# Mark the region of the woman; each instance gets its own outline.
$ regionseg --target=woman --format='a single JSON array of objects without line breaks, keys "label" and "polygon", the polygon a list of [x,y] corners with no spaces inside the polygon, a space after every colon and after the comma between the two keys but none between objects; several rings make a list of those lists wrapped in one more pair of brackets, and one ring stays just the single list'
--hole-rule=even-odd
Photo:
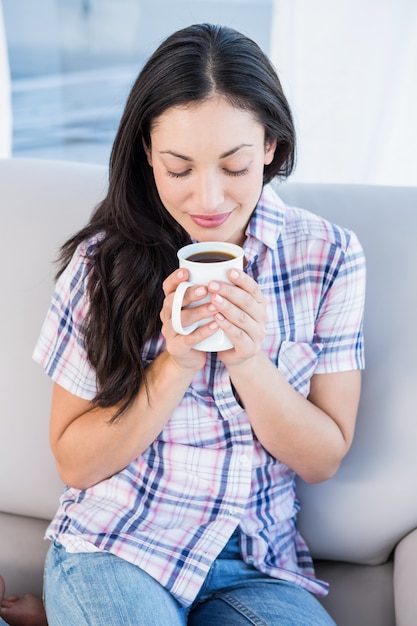
[{"label": "woman", "polygon": [[[198,24],[177,32],[161,44],[140,73],[128,99],[112,151],[108,193],[85,228],[64,245],[56,290],[34,356],[54,381],[51,415],[51,444],[62,480],[68,485],[46,536],[52,540],[45,571],[45,600],[49,625],[176,624],[333,624],[313,594],[325,595],[328,585],[316,579],[308,550],[296,527],[295,475],[313,483],[332,477],[351,444],[360,391],[364,281],[364,258],[355,235],[304,211],[286,207],[267,182],[289,175],[294,165],[295,135],[290,110],[273,67],[255,43],[229,28]],[[210,316],[215,318],[187,336],[177,335],[171,325],[173,291],[189,275],[177,267],[176,250],[190,241],[230,241],[245,247],[246,270],[229,272],[231,284],[214,282],[190,289],[186,302],[197,302],[210,293],[211,301],[184,312],[184,325]],[[221,328],[235,347],[216,354],[194,350],[195,345]]]}]

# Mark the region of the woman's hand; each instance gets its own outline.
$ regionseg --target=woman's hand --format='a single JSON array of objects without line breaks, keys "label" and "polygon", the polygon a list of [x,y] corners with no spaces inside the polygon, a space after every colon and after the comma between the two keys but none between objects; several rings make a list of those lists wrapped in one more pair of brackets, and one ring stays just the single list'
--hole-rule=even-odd
[{"label": "woman's hand", "polygon": [[234,348],[226,351],[219,352],[218,357],[226,366],[235,365],[251,358],[261,350],[261,345],[266,333],[267,310],[266,301],[257,283],[242,271],[233,268],[229,273],[229,279],[233,284],[214,281],[208,285],[208,290],[211,295],[211,302],[208,308],[209,313],[213,315],[218,327],[222,329],[234,345]]},{"label": "woman's hand", "polygon": [[[198,370],[205,365],[206,353],[195,349],[196,344],[214,334],[219,328],[217,321],[204,324],[188,335],[179,335],[172,327],[172,307],[175,290],[180,283],[188,280],[188,269],[179,269],[172,273],[163,283],[163,289],[165,297],[160,315],[162,323],[162,334],[166,340],[167,351],[180,367]],[[208,293],[207,287],[199,285],[187,289],[183,300],[182,323],[184,327],[203,319],[212,318],[213,314],[209,309],[210,303],[206,302],[198,306],[187,308],[191,303],[197,303],[207,297]]]},{"label": "woman's hand", "polygon": [[[210,318],[215,318],[212,322],[205,324],[186,336],[177,334],[172,327],[172,304],[175,290],[180,283],[188,279],[188,272],[183,268],[171,274],[163,283],[165,298],[161,312],[162,332],[167,344],[167,352],[183,367],[200,369],[205,363],[206,353],[193,349],[197,343],[214,334],[219,328],[223,330],[235,347],[226,351],[219,352],[218,357],[226,366],[237,364],[251,358],[259,351],[266,332],[266,322],[267,318],[266,301],[257,283],[242,271],[230,269],[229,276],[230,283],[214,281],[207,287],[199,285],[188,289],[184,297],[184,307],[182,313],[182,326],[187,326],[199,320]],[[208,294],[212,296],[210,302],[189,308],[184,308],[193,303],[197,303],[205,298]]]}]

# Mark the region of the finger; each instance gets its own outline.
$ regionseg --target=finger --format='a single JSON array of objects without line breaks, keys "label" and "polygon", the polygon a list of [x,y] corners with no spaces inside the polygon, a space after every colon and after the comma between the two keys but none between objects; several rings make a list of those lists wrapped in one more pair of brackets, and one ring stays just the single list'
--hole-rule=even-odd
[{"label": "finger", "polygon": [[[188,269],[180,268],[167,277],[163,283],[162,286],[165,296],[160,313],[160,318],[163,324],[164,324],[170,321],[172,317],[172,309],[175,292],[180,284],[188,280],[189,274]],[[186,289],[182,302],[182,307],[184,308],[206,297],[207,297],[207,289],[205,286],[197,285],[195,287]]]},{"label": "finger", "polygon": [[[241,311],[247,314],[259,323],[265,323],[267,318],[267,311],[266,300],[255,281],[250,280],[247,284],[251,290],[250,292],[240,287],[226,283],[211,282],[208,287],[211,294],[211,303],[220,310],[227,311],[226,317],[232,320],[229,316],[229,312],[235,311],[234,319],[237,321]],[[234,305],[235,309],[227,307],[226,303]]]},{"label": "finger", "polygon": [[[259,321],[245,311],[237,307],[226,300],[222,298],[222,302],[216,301],[216,306],[218,309],[214,314],[214,319],[218,322],[220,327],[225,331],[234,344],[236,339],[243,340],[245,335],[253,342],[257,344],[262,341],[265,335],[265,325],[263,321]],[[215,297],[218,301],[219,296]]]},{"label": "finger", "polygon": [[233,293],[237,294],[233,287],[237,288],[242,292],[246,293],[253,298],[256,303],[263,304],[265,300],[260,287],[255,280],[243,272],[235,269],[229,271],[228,276],[231,282],[212,281],[207,285],[210,292],[218,291],[223,295],[233,300]]},{"label": "finger", "polygon": [[[243,349],[249,349],[250,345],[259,347],[266,335],[266,307],[262,304],[257,303],[249,294],[240,289],[241,294],[234,299],[241,302],[237,305],[223,296],[218,292],[212,295],[210,310],[214,316],[220,327],[227,335],[236,348],[239,346]],[[243,301],[249,299],[250,303],[244,308]]]},{"label": "finger", "polygon": [[162,286],[165,295],[167,295],[174,292],[179,284],[184,281],[188,279],[188,270],[181,268],[176,270],[172,273],[163,281]]},{"label": "finger", "polygon": [[259,303],[263,303],[265,299],[259,286],[253,279],[244,272],[240,270],[236,269],[229,270],[228,276],[229,280],[235,285],[238,286],[248,293]]}]

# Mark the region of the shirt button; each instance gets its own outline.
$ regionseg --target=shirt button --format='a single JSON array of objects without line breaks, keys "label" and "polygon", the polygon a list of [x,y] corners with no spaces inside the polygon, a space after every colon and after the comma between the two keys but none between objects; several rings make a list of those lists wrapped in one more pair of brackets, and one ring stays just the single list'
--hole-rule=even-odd
[{"label": "shirt button", "polygon": [[239,514],[237,509],[233,508],[231,508],[227,510],[227,514],[230,516],[237,516]]},{"label": "shirt button", "polygon": [[243,465],[247,464],[247,463],[249,459],[248,455],[244,454],[242,454],[240,458],[240,462],[242,466]]}]

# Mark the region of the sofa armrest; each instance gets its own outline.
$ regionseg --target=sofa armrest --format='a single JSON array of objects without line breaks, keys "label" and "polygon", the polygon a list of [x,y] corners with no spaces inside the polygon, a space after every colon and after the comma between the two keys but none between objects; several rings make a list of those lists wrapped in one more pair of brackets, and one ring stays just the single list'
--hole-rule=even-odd
[{"label": "sofa armrest", "polygon": [[28,593],[42,595],[43,571],[46,554],[50,543],[44,540],[45,531],[48,525],[48,520],[3,513],[0,510],[0,573],[5,579],[7,595],[21,595]]},{"label": "sofa armrest", "polygon": [[396,619],[396,626],[415,626],[417,623],[417,570],[416,566],[417,558],[417,528],[401,540],[396,547],[394,555],[394,592]]}]

